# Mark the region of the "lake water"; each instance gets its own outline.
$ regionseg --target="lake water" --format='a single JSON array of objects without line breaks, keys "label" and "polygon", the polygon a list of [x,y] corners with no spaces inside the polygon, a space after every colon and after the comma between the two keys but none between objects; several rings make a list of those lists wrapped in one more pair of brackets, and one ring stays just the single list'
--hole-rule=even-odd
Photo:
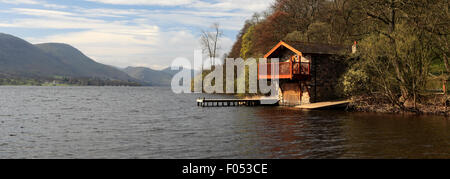
[{"label": "lake water", "polygon": [[201,108],[196,106],[195,99],[203,95],[186,94],[174,95],[169,88],[134,87],[0,87],[0,158],[169,158],[195,159],[200,158],[249,158],[275,159],[332,158],[450,158],[450,121],[444,117],[434,116],[391,115],[364,113],[351,113],[336,111],[306,111],[283,107],[251,107]]}]

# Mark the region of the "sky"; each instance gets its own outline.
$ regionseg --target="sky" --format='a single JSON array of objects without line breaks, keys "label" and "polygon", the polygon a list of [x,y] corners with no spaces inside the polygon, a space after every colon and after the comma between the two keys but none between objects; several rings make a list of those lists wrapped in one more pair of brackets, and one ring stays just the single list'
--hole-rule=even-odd
[{"label": "sky", "polygon": [[178,57],[184,57],[193,61],[194,50],[201,49],[199,41],[202,30],[206,30],[214,23],[219,23],[224,34],[221,40],[220,53],[223,54],[229,51],[245,21],[250,18],[256,12],[261,12],[265,10],[272,4],[273,0],[0,0],[0,32],[10,34],[24,39],[34,44],[52,42],[69,44],[80,50],[85,54],[98,62],[119,67],[136,66],[147,67],[155,69],[162,69],[170,66],[173,60]]}]

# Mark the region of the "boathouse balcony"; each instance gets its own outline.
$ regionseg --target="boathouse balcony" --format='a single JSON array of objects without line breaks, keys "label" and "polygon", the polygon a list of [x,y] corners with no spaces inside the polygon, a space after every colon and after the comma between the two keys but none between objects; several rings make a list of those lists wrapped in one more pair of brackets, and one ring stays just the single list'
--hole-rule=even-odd
[{"label": "boathouse balcony", "polygon": [[[269,63],[263,64],[259,64],[258,67],[258,78],[261,79],[306,79],[310,77],[311,73],[311,63],[309,62],[295,62],[291,61],[289,62]],[[278,66],[279,72],[278,76],[277,74],[272,75],[275,70],[273,69],[277,68]],[[267,71],[267,73],[264,72]],[[263,65],[265,66],[260,66]],[[266,66],[265,68],[263,67]]]},{"label": "boathouse balcony", "polygon": [[[269,61],[265,64],[260,64],[258,67],[258,79],[283,79],[296,80],[307,81],[311,79],[311,63],[312,59],[309,55],[305,55],[301,52],[288,44],[282,41],[271,50],[263,57]],[[279,70],[279,74],[272,75],[277,67]],[[277,59],[281,62],[272,63],[271,59]]]}]

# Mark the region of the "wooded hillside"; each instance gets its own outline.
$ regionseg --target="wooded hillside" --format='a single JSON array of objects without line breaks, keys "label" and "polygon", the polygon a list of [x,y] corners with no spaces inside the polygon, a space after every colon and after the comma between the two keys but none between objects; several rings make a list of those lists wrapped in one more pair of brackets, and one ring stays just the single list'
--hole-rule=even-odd
[{"label": "wooded hillside", "polygon": [[358,54],[349,57],[348,63],[351,67],[342,79],[343,91],[350,96],[376,93],[394,105],[403,108],[409,103],[416,107],[416,103],[427,90],[436,86],[429,87],[428,81],[448,81],[450,69],[448,60],[449,52],[449,28],[450,18],[448,0],[304,0],[276,0],[269,10],[261,13],[257,13],[245,23],[228,57],[233,58],[241,57],[245,59],[251,57],[260,58],[280,40],[352,45],[354,41],[358,42]]}]

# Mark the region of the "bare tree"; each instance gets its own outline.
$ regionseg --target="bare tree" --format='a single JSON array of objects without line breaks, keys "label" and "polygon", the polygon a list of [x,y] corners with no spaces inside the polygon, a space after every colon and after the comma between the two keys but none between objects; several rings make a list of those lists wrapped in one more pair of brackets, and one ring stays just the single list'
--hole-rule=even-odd
[{"label": "bare tree", "polygon": [[210,57],[212,66],[213,65],[215,65],[215,58],[218,57],[217,53],[220,48],[219,43],[221,36],[222,38],[223,33],[220,29],[220,25],[218,23],[214,23],[211,27],[212,30],[210,31],[203,30],[202,33],[200,41],[204,52],[205,53]]}]

